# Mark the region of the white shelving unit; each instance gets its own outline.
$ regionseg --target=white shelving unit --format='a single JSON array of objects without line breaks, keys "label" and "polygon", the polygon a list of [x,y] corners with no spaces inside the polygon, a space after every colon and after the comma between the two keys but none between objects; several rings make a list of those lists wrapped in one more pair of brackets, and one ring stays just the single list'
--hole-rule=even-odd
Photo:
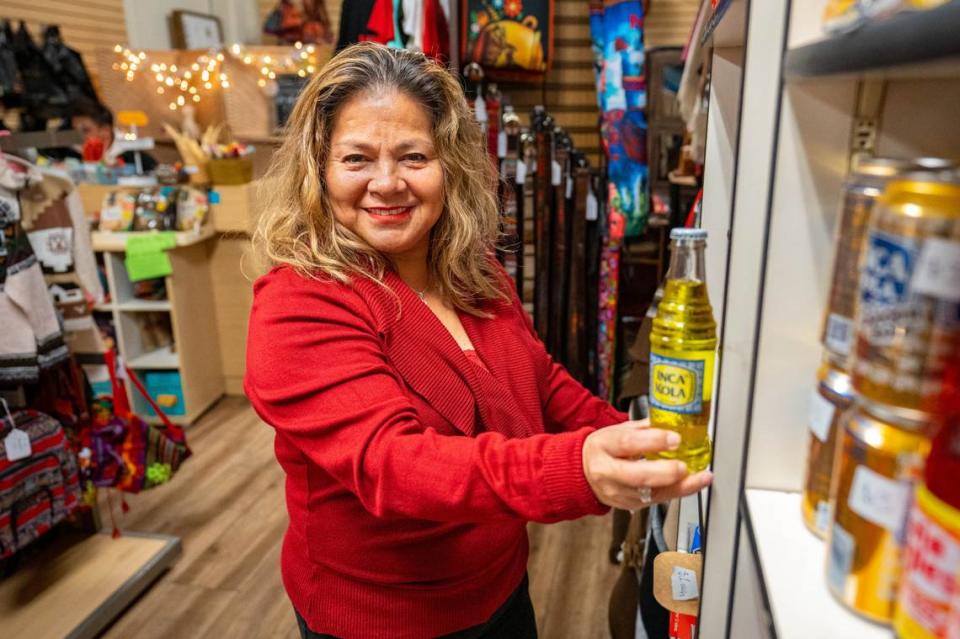
[{"label": "white shelving unit", "polygon": [[830,594],[824,584],[825,563],[823,542],[802,525],[797,525],[801,504],[800,493],[750,489],[746,493],[744,518],[753,559],[758,566],[772,618],[776,623],[778,639],[808,639],[812,637],[846,637],[858,639],[890,639],[890,629],[853,615]]},{"label": "white shelving unit", "polygon": [[[97,311],[111,312],[116,330],[118,352],[130,368],[144,380],[144,374],[153,371],[179,373],[185,413],[180,415],[169,414],[170,420],[183,425],[191,424],[225,393],[209,264],[209,239],[216,235],[212,227],[204,227],[198,232],[178,232],[176,247],[168,251],[173,273],[165,279],[167,300],[144,300],[136,298],[124,264],[124,251],[129,233],[94,232],[92,238],[95,251],[103,253],[111,299],[110,303],[98,305]],[[151,319],[168,325],[172,343],[157,343],[151,340],[145,322]],[[135,412],[148,421],[159,421],[149,414],[146,403],[128,383],[128,393]]]},{"label": "white shelving unit", "polygon": [[826,548],[802,526],[799,497],[806,459],[808,405],[822,351],[819,334],[829,288],[835,229],[843,184],[855,143],[869,144],[878,156],[960,156],[960,129],[955,125],[960,89],[960,0],[922,14],[903,14],[840,38],[825,38],[820,25],[826,0],[735,0],[713,35],[713,58],[704,183],[703,225],[710,233],[708,284],[721,332],[714,420],[714,484],[709,492],[704,571],[699,628],[700,639],[849,637],[853,639],[894,636],[891,630],[856,616],[830,597],[823,573]]}]

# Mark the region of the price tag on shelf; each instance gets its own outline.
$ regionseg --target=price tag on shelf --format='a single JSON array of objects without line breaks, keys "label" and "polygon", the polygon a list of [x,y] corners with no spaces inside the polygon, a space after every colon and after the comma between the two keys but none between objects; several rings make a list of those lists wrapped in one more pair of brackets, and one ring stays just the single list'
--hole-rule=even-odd
[{"label": "price tag on shelf", "polygon": [[911,291],[955,303],[960,301],[960,242],[931,237],[925,241],[911,282]]},{"label": "price tag on shelf", "polygon": [[863,465],[856,467],[848,500],[848,504],[851,510],[865,519],[888,530],[894,534],[898,534],[905,522],[911,489],[909,482],[893,480],[882,475]]},{"label": "price tag on shelf", "polygon": [[816,391],[815,389],[811,395],[808,420],[810,431],[822,442],[826,442],[835,411],[834,405]]},{"label": "price tag on shelf", "polygon": [[678,601],[686,601],[695,600],[699,598],[696,573],[692,570],[678,566],[674,566],[672,570],[671,579],[672,597]]}]

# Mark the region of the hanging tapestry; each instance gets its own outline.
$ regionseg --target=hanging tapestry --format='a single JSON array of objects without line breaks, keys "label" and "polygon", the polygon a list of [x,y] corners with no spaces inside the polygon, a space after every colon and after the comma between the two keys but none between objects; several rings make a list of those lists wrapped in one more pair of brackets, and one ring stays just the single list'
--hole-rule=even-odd
[{"label": "hanging tapestry", "polygon": [[605,2],[594,0],[590,7],[590,21],[596,76],[598,102],[601,113],[601,129],[604,151],[608,161],[608,179],[615,185],[618,210],[626,219],[626,237],[638,237],[645,229],[648,213],[647,123],[645,111],[647,98],[643,41],[643,9],[640,0],[609,0]]},{"label": "hanging tapestry", "polygon": [[607,217],[602,233],[602,242],[600,252],[599,301],[597,347],[598,370],[597,375],[597,392],[599,396],[610,401],[614,401],[615,385],[615,371],[620,262],[624,228],[624,219],[618,208],[619,204],[616,186],[610,181],[608,198]]},{"label": "hanging tapestry", "polygon": [[552,60],[553,24],[554,0],[462,0],[462,16],[461,59],[464,66],[472,62],[480,64],[488,76],[497,79],[518,79],[546,73]]}]

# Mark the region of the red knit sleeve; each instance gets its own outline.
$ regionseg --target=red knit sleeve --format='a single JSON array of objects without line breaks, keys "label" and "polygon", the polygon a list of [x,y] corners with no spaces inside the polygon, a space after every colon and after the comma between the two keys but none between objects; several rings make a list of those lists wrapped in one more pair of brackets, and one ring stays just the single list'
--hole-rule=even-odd
[{"label": "red knit sleeve", "polygon": [[582,444],[591,429],[510,440],[499,433],[485,432],[475,438],[443,435],[424,427],[384,352],[374,316],[362,298],[346,285],[304,279],[288,269],[277,269],[257,282],[249,330],[245,390],[259,416],[284,434],[314,463],[320,466],[356,496],[371,514],[400,516],[439,521],[487,521],[498,518],[520,518],[533,521],[549,522],[606,512],[591,491],[582,472]]},{"label": "red knit sleeve", "polygon": [[548,432],[574,431],[584,427],[598,428],[623,423],[629,419],[628,415],[617,410],[606,401],[597,397],[575,380],[564,367],[554,361],[537,335],[529,316],[523,308],[519,298],[513,293],[513,309],[520,315],[524,324],[534,343],[531,353],[541,371],[541,395],[545,425]]}]

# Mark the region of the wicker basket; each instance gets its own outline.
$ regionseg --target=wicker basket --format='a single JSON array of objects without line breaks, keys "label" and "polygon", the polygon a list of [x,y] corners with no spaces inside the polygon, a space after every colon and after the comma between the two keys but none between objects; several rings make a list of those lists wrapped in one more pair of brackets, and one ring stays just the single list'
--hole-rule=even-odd
[{"label": "wicker basket", "polygon": [[208,165],[208,170],[211,182],[216,185],[234,185],[250,183],[253,179],[253,163],[251,157],[244,157],[240,158],[235,158],[211,159]]}]

